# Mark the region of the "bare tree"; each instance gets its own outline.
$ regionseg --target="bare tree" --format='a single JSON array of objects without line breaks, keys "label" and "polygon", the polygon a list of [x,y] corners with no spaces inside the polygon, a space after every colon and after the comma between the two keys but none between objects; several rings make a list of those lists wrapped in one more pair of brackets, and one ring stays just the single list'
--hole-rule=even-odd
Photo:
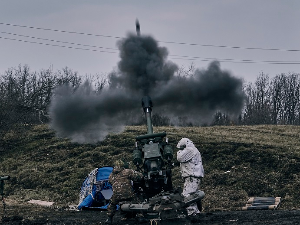
[{"label": "bare tree", "polygon": [[278,124],[279,121],[281,121],[281,117],[280,113],[282,110],[283,101],[284,95],[284,87],[286,82],[286,78],[285,74],[280,74],[282,75],[278,75],[271,81],[270,90],[270,94],[271,100],[270,98],[271,108],[271,115],[272,123],[274,124]]},{"label": "bare tree", "polygon": [[244,123],[249,124],[267,124],[271,122],[270,113],[270,93],[269,76],[263,73],[261,73],[258,77],[254,84],[251,83],[246,87],[245,92],[247,97],[246,100],[245,110],[244,117]]},{"label": "bare tree", "polygon": [[296,111],[297,107],[299,104],[299,91],[300,93],[299,86],[299,76],[296,74],[289,74],[286,79],[286,82],[284,82],[284,102],[283,100],[284,122],[286,124],[295,124],[296,116]]},{"label": "bare tree", "polygon": [[62,71],[55,73],[50,69],[40,71],[39,73],[35,72],[30,72],[28,65],[22,66],[20,65],[16,68],[11,68],[6,71],[4,75],[1,76],[0,91],[0,101],[1,105],[0,116],[0,129],[8,129],[14,124],[31,124],[40,123],[42,115],[45,115],[46,110],[50,102],[53,91],[57,86],[64,84],[72,85],[72,87],[78,87],[81,82],[81,77],[75,72],[65,67]]}]

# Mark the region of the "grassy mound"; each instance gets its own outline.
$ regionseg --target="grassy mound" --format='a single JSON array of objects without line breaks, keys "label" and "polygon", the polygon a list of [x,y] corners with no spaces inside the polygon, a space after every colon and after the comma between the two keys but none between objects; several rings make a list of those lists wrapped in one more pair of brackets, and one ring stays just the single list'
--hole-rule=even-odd
[{"label": "grassy mound", "polygon": [[[300,204],[298,196],[300,185],[300,126],[281,126],[261,125],[259,126],[226,126],[181,128],[169,127],[154,127],[154,133],[166,131],[170,143],[175,146],[182,137],[188,137],[196,144],[202,155],[205,172],[205,176],[200,187],[206,194],[203,203],[204,211],[233,210],[240,210],[245,204],[248,198],[252,196],[278,196],[282,197],[281,209],[300,209]],[[52,201],[59,205],[77,204],[81,185],[87,174],[96,167],[111,165],[114,160],[123,158],[131,162],[135,139],[137,135],[145,134],[147,130],[145,126],[128,126],[122,134],[111,134],[103,141],[97,144],[79,144],[55,137],[54,131],[50,130],[47,125],[40,125],[27,129],[22,129],[5,133],[0,143],[0,175],[10,175],[11,179],[5,183],[5,193],[9,196],[8,200],[16,201],[20,203],[33,199]],[[183,185],[179,171],[179,164],[176,160],[176,151],[174,147],[173,184],[179,187]]]}]

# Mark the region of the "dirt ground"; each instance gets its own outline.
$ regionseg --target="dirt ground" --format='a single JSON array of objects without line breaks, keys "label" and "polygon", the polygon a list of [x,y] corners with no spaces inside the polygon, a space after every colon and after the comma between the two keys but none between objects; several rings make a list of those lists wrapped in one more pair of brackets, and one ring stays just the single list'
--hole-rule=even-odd
[{"label": "dirt ground", "polygon": [[[240,224],[246,225],[259,224],[267,225],[265,224],[300,224],[300,210],[293,210],[289,211],[277,209],[278,210],[257,210],[220,212],[203,212],[197,219],[197,221],[192,221],[185,218],[179,218],[170,220],[156,221],[149,221],[139,222],[135,219],[131,219],[124,221],[119,213],[114,218],[114,224],[131,225],[135,224],[168,225],[183,224],[181,225],[198,224],[205,224],[209,225],[216,224],[229,224],[233,225]],[[6,206],[6,215],[3,214],[3,207],[0,211],[1,224],[8,225],[50,225],[54,224],[65,225],[81,224],[98,225],[104,224],[106,217],[106,211],[83,211],[71,210],[67,208],[47,207],[29,204],[26,204],[21,206]]]}]

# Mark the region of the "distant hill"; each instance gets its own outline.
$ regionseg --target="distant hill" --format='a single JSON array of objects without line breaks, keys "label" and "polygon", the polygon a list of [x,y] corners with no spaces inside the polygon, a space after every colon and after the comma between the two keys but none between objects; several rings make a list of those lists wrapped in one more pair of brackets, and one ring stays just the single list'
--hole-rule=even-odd
[{"label": "distant hill", "polygon": [[[173,185],[179,187],[183,185],[179,171],[179,164],[176,160],[176,144],[183,136],[191,139],[202,154],[205,172],[205,176],[200,187],[207,194],[203,200],[203,211],[238,210],[245,205],[248,197],[257,196],[278,196],[282,197],[281,209],[300,209],[299,199],[300,179],[300,126],[286,126],[260,125],[258,126],[224,126],[202,127],[154,127],[154,133],[166,131],[170,142],[174,147]],[[57,205],[77,204],[81,185],[87,174],[95,168],[110,165],[116,159],[123,158],[131,162],[133,149],[136,136],[147,133],[146,126],[128,126],[122,134],[111,134],[102,142],[95,144],[82,144],[72,143],[68,140],[55,137],[55,133],[45,125],[33,126],[6,132],[0,142],[0,175],[10,175],[12,179],[5,183],[5,191],[9,199],[22,203],[31,199],[37,199],[56,202]]]}]

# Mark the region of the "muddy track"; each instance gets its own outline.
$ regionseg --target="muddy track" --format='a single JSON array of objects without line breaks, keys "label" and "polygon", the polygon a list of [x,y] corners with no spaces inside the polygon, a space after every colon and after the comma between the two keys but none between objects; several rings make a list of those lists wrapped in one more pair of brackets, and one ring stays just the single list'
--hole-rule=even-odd
[{"label": "muddy track", "polygon": [[[54,224],[65,225],[82,224],[97,225],[104,224],[106,217],[106,211],[72,211],[61,208],[52,208],[28,205],[25,206],[18,206],[8,207],[6,213],[6,217],[3,217],[3,210],[0,215],[1,220],[1,224],[8,225],[50,225]],[[197,219],[197,221],[188,220],[184,218],[160,221],[157,224],[173,225],[178,224],[184,225],[195,224],[215,224],[229,224],[233,225],[240,224],[246,225],[259,224],[267,225],[268,224],[276,225],[289,224],[300,224],[300,210],[292,210],[290,211],[277,209],[279,210],[257,210],[241,211],[219,212],[203,212]],[[114,218],[114,224],[131,225],[138,224],[135,218],[125,221],[121,220],[121,217],[118,213]],[[148,221],[139,224],[152,224]],[[155,220],[151,223],[156,225]]]}]

